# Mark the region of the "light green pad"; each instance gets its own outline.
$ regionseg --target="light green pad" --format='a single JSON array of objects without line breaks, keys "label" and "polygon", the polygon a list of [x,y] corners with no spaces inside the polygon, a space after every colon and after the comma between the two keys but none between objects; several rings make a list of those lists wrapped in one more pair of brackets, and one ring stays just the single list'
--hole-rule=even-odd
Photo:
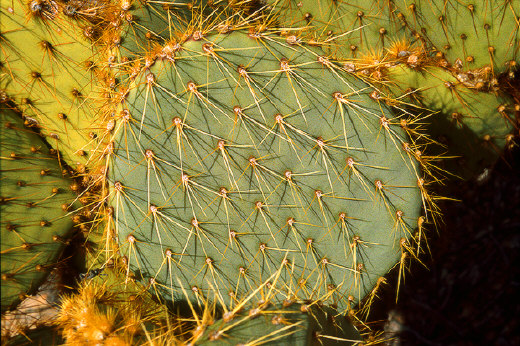
[{"label": "light green pad", "polygon": [[[47,142],[60,152],[61,156],[72,166],[89,162],[98,148],[97,143],[103,132],[95,122],[101,115],[96,102],[103,103],[102,97],[103,91],[102,87],[96,83],[96,66],[99,62],[93,47],[93,43],[83,35],[89,30],[88,24],[68,17],[63,14],[60,4],[53,2],[43,2],[36,8],[33,1],[12,0],[14,1],[2,1],[0,10],[1,24],[1,56],[2,68],[0,78],[0,85],[19,106],[25,115],[38,121],[41,131],[46,137]],[[42,7],[40,11],[30,11],[30,4],[34,4],[33,9]]]}]

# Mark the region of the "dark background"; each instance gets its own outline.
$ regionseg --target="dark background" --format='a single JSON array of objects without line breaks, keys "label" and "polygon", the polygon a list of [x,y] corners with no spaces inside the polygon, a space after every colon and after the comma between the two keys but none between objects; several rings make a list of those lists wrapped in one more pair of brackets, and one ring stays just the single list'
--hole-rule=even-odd
[{"label": "dark background", "polygon": [[413,262],[407,275],[405,285],[401,287],[398,303],[394,304],[397,275],[395,270],[387,277],[390,283],[382,294],[382,298],[374,305],[380,326],[386,330],[386,336],[392,336],[391,331],[397,332],[394,339],[387,342],[388,345],[520,345],[520,306],[519,302],[520,273],[520,152],[518,146],[506,153],[483,181],[449,181],[445,187],[438,190],[438,194],[460,200],[440,202],[443,223],[438,231],[430,230],[429,239],[431,253],[421,257],[427,268]]}]

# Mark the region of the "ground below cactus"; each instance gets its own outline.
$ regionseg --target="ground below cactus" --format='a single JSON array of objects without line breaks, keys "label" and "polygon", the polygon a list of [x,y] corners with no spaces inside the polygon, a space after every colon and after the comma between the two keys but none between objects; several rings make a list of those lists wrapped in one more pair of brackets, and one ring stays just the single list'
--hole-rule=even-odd
[{"label": "ground below cactus", "polygon": [[426,260],[429,270],[422,269],[417,263],[412,268],[412,273],[407,275],[406,283],[402,289],[397,306],[392,305],[392,288],[388,289],[388,298],[376,302],[382,311],[381,318],[387,318],[389,310],[394,314],[394,325],[401,319],[400,345],[520,345],[520,306],[515,303],[520,283],[520,270],[518,265],[520,258],[520,186],[517,181],[520,176],[520,151],[518,146],[506,162],[499,162],[486,181],[480,184],[473,182],[450,184],[451,196],[462,201],[442,203],[445,225],[440,228],[440,237],[433,235],[430,241],[433,259]]}]

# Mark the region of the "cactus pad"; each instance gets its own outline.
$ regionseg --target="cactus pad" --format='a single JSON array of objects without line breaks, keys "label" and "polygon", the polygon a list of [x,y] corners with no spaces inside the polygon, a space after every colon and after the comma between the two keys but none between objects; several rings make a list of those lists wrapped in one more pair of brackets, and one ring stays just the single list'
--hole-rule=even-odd
[{"label": "cactus pad", "polygon": [[423,107],[436,113],[430,116],[428,120],[428,131],[431,137],[447,147],[447,156],[457,157],[458,164],[448,168],[449,172],[468,178],[477,174],[485,167],[492,165],[512,141],[512,133],[517,126],[515,114],[515,106],[509,97],[497,93],[480,91],[468,88],[449,73],[439,68],[428,68],[421,72],[407,68],[401,65],[389,69],[388,78],[391,82],[393,95],[400,97],[407,94],[419,107],[411,111],[427,114]]},{"label": "cactus pad", "polygon": [[95,84],[96,69],[92,42],[88,36],[95,39],[93,27],[69,14],[60,3],[48,0],[40,0],[28,1],[16,0],[2,2],[0,11],[1,21],[1,42],[2,58],[1,85],[19,106],[25,115],[38,121],[42,133],[46,136],[48,141],[70,165],[88,162],[97,149],[97,138],[99,130],[93,123],[97,115],[94,104],[100,97],[103,89]]},{"label": "cactus pad", "polygon": [[75,197],[69,186],[72,181],[62,176],[62,170],[55,157],[47,154],[48,150],[40,136],[24,127],[21,117],[10,109],[1,109],[1,159],[2,187],[0,201],[1,230],[2,238],[1,248],[2,254],[1,268],[2,278],[2,311],[12,306],[27,294],[36,289],[50,271],[65,244],[73,223],[68,211]]},{"label": "cactus pad", "polygon": [[362,298],[399,259],[402,239],[411,237],[421,210],[420,174],[417,165],[403,149],[406,138],[387,107],[377,101],[368,85],[347,74],[315,50],[303,46],[287,47],[285,42],[267,34],[233,32],[199,41],[188,41],[176,54],[175,61],[157,59],[149,69],[143,69],[134,81],[115,127],[114,157],[110,176],[112,187],[110,202],[114,209],[118,239],[131,269],[152,282],[154,289],[174,300],[182,297],[181,287],[190,288],[195,296],[213,287],[226,304],[250,292],[281,269],[280,279],[286,283],[280,298],[290,295],[323,299],[347,309],[351,302]]},{"label": "cactus pad", "polygon": [[362,339],[357,330],[353,327],[345,316],[337,316],[335,310],[328,307],[322,307],[296,304],[290,307],[285,306],[255,307],[238,314],[231,320],[222,319],[218,320],[206,330],[204,334],[192,344],[197,345],[240,344],[295,345],[352,345],[360,343]]},{"label": "cactus pad", "polygon": [[453,0],[429,0],[427,1],[418,1],[402,11],[406,14],[409,25],[440,53],[444,56],[447,62],[464,71],[479,69],[487,66],[491,67],[492,76],[511,69],[517,64],[520,52],[520,31],[519,27],[520,15],[520,2],[496,0],[485,1]]},{"label": "cactus pad", "polygon": [[398,42],[411,42],[417,40],[413,36],[402,13],[393,1],[369,0],[342,1],[322,0],[305,0],[301,1],[293,0],[270,0],[268,3],[276,17],[282,30],[287,30],[288,34],[319,42],[338,57],[347,58],[381,57]]}]

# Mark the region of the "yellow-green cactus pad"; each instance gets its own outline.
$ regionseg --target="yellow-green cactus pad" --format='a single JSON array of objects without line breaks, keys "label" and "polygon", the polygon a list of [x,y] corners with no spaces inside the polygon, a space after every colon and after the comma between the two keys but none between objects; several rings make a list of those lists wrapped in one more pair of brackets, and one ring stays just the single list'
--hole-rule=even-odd
[{"label": "yellow-green cactus pad", "polygon": [[65,245],[67,238],[70,234],[73,223],[70,210],[76,195],[69,189],[72,181],[62,175],[62,170],[56,158],[48,154],[49,150],[39,135],[24,127],[22,117],[11,110],[2,108],[1,113],[0,171],[2,175],[0,197],[1,237],[1,285],[2,311],[11,307],[27,294],[37,288],[52,268]]},{"label": "yellow-green cactus pad", "polygon": [[0,44],[2,68],[0,78],[2,88],[7,92],[20,107],[25,115],[36,120],[47,140],[71,166],[87,163],[96,152],[98,136],[101,131],[94,121],[100,116],[95,102],[102,102],[103,89],[96,82],[96,66],[95,51],[93,47],[94,29],[86,23],[65,14],[61,3],[50,0],[14,0],[2,2],[0,10],[1,22]]}]

